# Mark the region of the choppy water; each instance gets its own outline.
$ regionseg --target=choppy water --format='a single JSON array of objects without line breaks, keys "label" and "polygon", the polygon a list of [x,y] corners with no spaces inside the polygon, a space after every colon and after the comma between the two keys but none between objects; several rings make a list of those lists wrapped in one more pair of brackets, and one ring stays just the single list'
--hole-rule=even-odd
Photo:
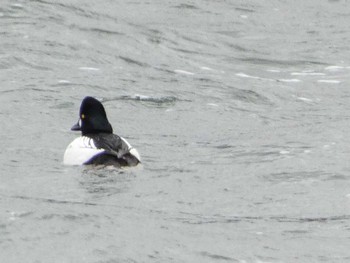
[{"label": "choppy water", "polygon": [[[344,0],[314,1],[208,1],[118,1],[2,0],[0,7],[0,119],[1,123],[0,244],[0,262],[278,262],[350,262],[350,138],[350,101],[349,2]],[[62,158],[66,145],[78,135],[68,129],[77,121],[80,101],[86,94],[102,99],[115,131],[139,150],[143,159],[143,167],[128,170],[102,169],[62,166]]]}]

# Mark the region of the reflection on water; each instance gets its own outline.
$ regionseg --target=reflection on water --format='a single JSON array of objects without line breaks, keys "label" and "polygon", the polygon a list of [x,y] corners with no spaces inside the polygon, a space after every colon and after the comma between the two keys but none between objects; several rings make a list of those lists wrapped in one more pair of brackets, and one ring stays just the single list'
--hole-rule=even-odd
[{"label": "reflection on water", "polygon": [[89,194],[93,194],[97,197],[104,197],[118,194],[128,192],[136,175],[128,171],[123,170],[112,167],[88,167],[83,170],[80,178],[79,179],[79,185],[89,193]]}]

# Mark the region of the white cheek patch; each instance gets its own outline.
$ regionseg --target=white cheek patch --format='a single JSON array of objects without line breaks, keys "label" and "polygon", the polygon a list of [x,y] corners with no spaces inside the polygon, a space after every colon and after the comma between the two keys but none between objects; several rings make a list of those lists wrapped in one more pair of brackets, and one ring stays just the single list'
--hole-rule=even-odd
[{"label": "white cheek patch", "polygon": [[90,159],[96,155],[101,153],[105,151],[102,149],[98,149],[94,143],[92,139],[84,136],[76,138],[73,142],[69,144],[64,154],[64,158],[63,163],[66,165],[81,165],[85,163],[90,160]]}]

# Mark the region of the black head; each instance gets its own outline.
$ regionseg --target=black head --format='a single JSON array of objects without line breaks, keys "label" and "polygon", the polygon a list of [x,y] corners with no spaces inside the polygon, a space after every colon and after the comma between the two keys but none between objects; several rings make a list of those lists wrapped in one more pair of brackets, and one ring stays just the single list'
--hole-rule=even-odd
[{"label": "black head", "polygon": [[73,126],[71,130],[77,131],[81,131],[82,135],[91,134],[102,133],[100,132],[107,133],[114,133],[111,125],[108,121],[105,110],[101,102],[96,99],[92,97],[85,97],[82,102],[80,109],[79,119],[78,123]]}]

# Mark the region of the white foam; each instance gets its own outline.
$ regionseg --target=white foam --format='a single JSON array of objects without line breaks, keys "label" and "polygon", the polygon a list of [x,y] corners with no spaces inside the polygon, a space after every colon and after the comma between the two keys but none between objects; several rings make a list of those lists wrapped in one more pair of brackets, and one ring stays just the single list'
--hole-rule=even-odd
[{"label": "white foam", "polygon": [[204,67],[201,67],[202,70],[213,71],[213,69],[208,67],[202,66]]},{"label": "white foam", "polygon": [[13,4],[11,5],[12,7],[23,8],[23,5],[18,3]]},{"label": "white foam", "polygon": [[301,82],[301,80],[297,79],[278,79],[278,81],[283,82],[295,82],[293,83],[297,82]]},{"label": "white foam", "polygon": [[72,83],[68,80],[59,80],[58,83],[63,84],[67,84]]},{"label": "white foam", "polygon": [[213,103],[207,103],[208,106],[217,107],[220,105]]},{"label": "white foam", "polygon": [[261,80],[266,81],[276,81],[276,79],[264,78],[256,76],[249,75],[241,72],[240,73],[236,73],[236,76],[244,78],[248,78]]},{"label": "white foam", "polygon": [[280,73],[281,71],[277,69],[269,69],[266,71],[276,73]]},{"label": "white foam", "polygon": [[194,75],[194,73],[192,72],[187,71],[179,69],[175,69],[174,72],[178,74],[190,75]]},{"label": "white foam", "polygon": [[239,77],[248,78],[259,79],[259,77],[248,75],[244,73],[238,73],[235,75]]},{"label": "white foam", "polygon": [[139,100],[145,100],[150,99],[150,97],[145,95],[135,94],[135,98]]},{"label": "white foam", "polygon": [[91,71],[99,71],[100,69],[99,68],[91,67],[79,67],[80,70]]},{"label": "white foam", "polygon": [[292,72],[291,75],[296,76],[324,76],[325,74],[326,73],[316,72]]},{"label": "white foam", "polygon": [[286,150],[281,150],[279,153],[283,155],[289,154],[290,152]]},{"label": "white foam", "polygon": [[336,80],[332,80],[320,79],[322,80],[318,80],[317,82],[322,83],[337,84],[338,84],[342,81]]},{"label": "white foam", "polygon": [[329,66],[325,68],[325,70],[330,71],[338,71],[342,69],[344,69],[344,67],[343,66],[339,66],[333,65],[335,66]]},{"label": "white foam", "polygon": [[297,97],[297,99],[305,102],[313,102],[313,100],[308,98],[302,97]]}]

